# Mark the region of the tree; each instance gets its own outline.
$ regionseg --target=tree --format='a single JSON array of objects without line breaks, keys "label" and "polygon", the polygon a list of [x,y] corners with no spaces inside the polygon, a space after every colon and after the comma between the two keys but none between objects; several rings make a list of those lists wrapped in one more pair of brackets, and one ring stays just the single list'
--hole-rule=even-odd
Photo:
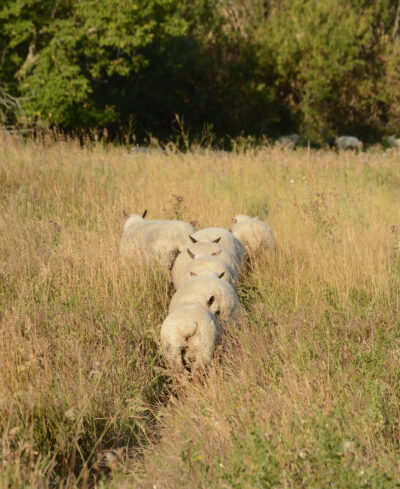
[{"label": "tree", "polygon": [[285,104],[290,105],[293,111],[297,112],[303,129],[310,137],[346,132],[369,138],[378,135],[386,115],[389,94],[384,86],[385,70],[385,54],[387,47],[387,39],[384,28],[387,21],[387,1],[376,2],[333,0],[326,2],[311,0],[294,0],[286,3],[274,16],[270,18],[267,43],[273,46],[274,60],[279,76],[278,91]]},{"label": "tree", "polygon": [[141,52],[142,48],[152,42],[156,36],[160,38],[167,35],[178,35],[185,31],[186,25],[185,20],[175,15],[177,2],[172,0],[143,0],[139,2],[131,0],[105,0],[100,2],[96,0],[61,0],[57,2],[47,2],[28,0],[15,0],[2,9],[1,15],[9,41],[7,48],[14,49],[16,54],[12,60],[18,81],[19,92],[24,98],[24,107],[28,116],[65,127],[85,127],[107,123],[117,118],[116,109],[104,101],[100,102],[96,94],[113,77],[123,78],[145,66],[148,61]]}]

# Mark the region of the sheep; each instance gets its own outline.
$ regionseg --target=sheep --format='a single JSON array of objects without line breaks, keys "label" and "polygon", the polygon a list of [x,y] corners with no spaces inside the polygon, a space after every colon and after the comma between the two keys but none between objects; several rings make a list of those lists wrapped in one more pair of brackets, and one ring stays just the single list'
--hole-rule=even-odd
[{"label": "sheep", "polygon": [[219,238],[218,244],[223,248],[229,251],[235,258],[240,264],[244,263],[245,255],[243,247],[240,241],[229,231],[227,229],[215,227],[211,227],[209,228],[205,228],[197,231],[189,237],[192,242],[193,243],[211,241],[215,240]]},{"label": "sheep", "polygon": [[238,215],[232,219],[232,227],[231,232],[240,240],[243,245],[247,255],[251,255],[256,252],[264,246],[272,248],[276,247],[274,235],[269,225],[257,217],[253,218],[243,215]]},{"label": "sheep", "polygon": [[170,365],[178,372],[183,372],[186,368],[190,367],[192,372],[205,367],[211,362],[216,345],[221,344],[222,327],[216,316],[207,308],[197,303],[185,303],[174,309],[166,318],[162,324],[161,329],[161,343],[165,358]]},{"label": "sheep", "polygon": [[144,259],[149,260],[158,257],[162,265],[171,270],[174,261],[178,253],[183,250],[186,243],[188,235],[194,232],[194,228],[189,224],[183,221],[165,220],[153,220],[145,221],[147,210],[141,215],[129,215],[124,210],[124,215],[126,220],[120,246],[120,253],[123,258],[128,259],[140,254]]},{"label": "sheep", "polygon": [[177,256],[172,268],[172,280],[174,284],[180,283],[182,282],[181,278],[184,268],[192,261],[191,253],[197,258],[207,255],[217,256],[224,261],[234,270],[235,274],[239,275],[240,271],[240,265],[236,259],[232,256],[230,252],[218,245],[219,238],[211,242],[199,242],[192,245],[188,251],[181,253]]},{"label": "sheep", "polygon": [[138,227],[142,225],[147,214],[147,210],[144,211],[142,215],[136,214],[128,214],[124,209],[123,211],[123,215],[126,220],[124,224],[124,233],[128,233],[131,232]]},{"label": "sheep", "polygon": [[166,152],[167,151],[163,148],[158,146],[157,147],[151,146],[147,146],[136,144],[137,145],[131,147],[128,151],[128,154],[132,155],[135,154],[141,154],[139,153],[146,154],[152,154],[156,153],[161,154]]},{"label": "sheep", "polygon": [[291,135],[282,136],[278,138],[277,142],[283,147],[289,149],[295,149],[301,138],[298,134],[289,134]]},{"label": "sheep", "polygon": [[[239,282],[239,274],[228,264],[218,256],[214,255],[205,255],[198,258],[188,250],[188,253],[192,260],[188,262],[181,272],[176,278],[174,284],[177,289],[185,280],[191,276],[208,275],[214,275],[220,278],[222,278],[233,286]],[[221,253],[221,249],[215,253],[217,253]]]},{"label": "sheep", "polygon": [[179,306],[186,303],[195,302],[203,306],[208,308],[221,319],[225,321],[234,320],[237,318],[241,310],[241,306],[236,292],[232,286],[227,282],[218,278],[213,275],[204,275],[191,277],[184,281],[172,298],[170,303],[169,310],[170,313]]},{"label": "sheep", "polygon": [[396,138],[395,134],[390,136],[386,137],[386,140],[390,146],[396,148],[400,148],[400,138]]},{"label": "sheep", "polygon": [[132,146],[129,150],[129,154],[140,153],[148,153],[149,151],[149,147],[145,146],[140,146],[138,143],[136,146]]},{"label": "sheep", "polygon": [[339,149],[344,150],[348,150],[348,149],[360,151],[363,149],[363,143],[358,138],[351,136],[341,136],[339,137],[335,137],[334,141],[334,145]]},{"label": "sheep", "polygon": [[[233,219],[232,217],[232,221],[235,225],[236,224],[242,223],[241,222],[246,220],[251,219],[248,215],[244,215],[238,214],[240,215],[236,215]],[[258,216],[255,218],[253,219],[258,219]]]}]

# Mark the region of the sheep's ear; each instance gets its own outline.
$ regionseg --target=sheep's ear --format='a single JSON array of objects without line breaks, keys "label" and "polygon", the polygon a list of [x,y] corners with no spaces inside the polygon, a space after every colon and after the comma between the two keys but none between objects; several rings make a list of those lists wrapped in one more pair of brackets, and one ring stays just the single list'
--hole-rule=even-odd
[{"label": "sheep's ear", "polygon": [[147,214],[147,209],[145,210],[144,211],[142,215],[143,220],[146,216]]},{"label": "sheep's ear", "polygon": [[189,236],[189,237],[192,243],[197,243],[198,241],[190,235]]},{"label": "sheep's ear", "polygon": [[221,273],[218,277],[220,279],[222,279],[225,274],[225,271]]},{"label": "sheep's ear", "polygon": [[187,252],[192,259],[196,258],[195,257],[195,256],[187,247]]},{"label": "sheep's ear", "polygon": [[222,252],[223,250],[221,249],[217,251],[212,253],[212,256],[219,256]]},{"label": "sheep's ear", "polygon": [[215,301],[215,296],[211,296],[208,300],[207,302],[207,306],[210,307]]},{"label": "sheep's ear", "polygon": [[219,242],[221,239],[221,237],[218,238],[212,241],[214,243],[219,243]]},{"label": "sheep's ear", "polygon": [[129,218],[129,214],[127,213],[125,209],[123,211],[123,215],[125,219],[128,219]]},{"label": "sheep's ear", "polygon": [[198,276],[197,273],[191,271],[190,274],[192,276]]},{"label": "sheep's ear", "polygon": [[232,218],[232,222],[233,224],[237,224],[237,222],[238,222],[236,218]]}]

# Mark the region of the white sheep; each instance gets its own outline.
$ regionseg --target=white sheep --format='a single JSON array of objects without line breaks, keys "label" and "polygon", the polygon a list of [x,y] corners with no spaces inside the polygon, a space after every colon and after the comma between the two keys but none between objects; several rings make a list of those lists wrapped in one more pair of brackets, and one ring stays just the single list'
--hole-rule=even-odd
[{"label": "white sheep", "polygon": [[294,149],[297,145],[299,142],[301,138],[298,134],[289,134],[291,135],[282,136],[278,138],[277,142],[283,147],[289,149]]},{"label": "white sheep", "polygon": [[218,240],[218,244],[223,248],[230,252],[240,264],[243,264],[245,260],[245,255],[243,247],[240,241],[229,231],[227,229],[215,227],[208,227],[200,230],[189,236],[189,239],[194,243],[201,242],[214,241]]},{"label": "white sheep", "polygon": [[400,148],[400,138],[396,138],[395,134],[390,136],[386,137],[386,140],[390,146],[396,148]]},{"label": "white sheep", "polygon": [[176,278],[174,285],[176,289],[188,278],[192,276],[209,275],[213,275],[226,281],[235,287],[239,281],[239,275],[231,266],[218,256],[212,255],[205,255],[198,258],[188,249],[188,253],[192,260],[188,262],[181,272]]},{"label": "white sheep", "polygon": [[190,367],[192,372],[200,368],[204,368],[211,362],[215,348],[221,341],[222,328],[217,318],[208,308],[196,303],[187,303],[175,308],[167,317],[164,321],[161,327],[161,342],[164,354],[168,362],[177,372],[181,372]]},{"label": "white sheep", "polygon": [[335,147],[336,145],[338,149],[345,150],[349,150],[347,149],[361,151],[363,147],[363,143],[358,138],[351,136],[341,136],[339,137],[335,137],[334,141]]},{"label": "white sheep", "polygon": [[238,276],[240,273],[240,264],[231,253],[223,248],[217,243],[218,239],[213,242],[199,242],[194,244],[188,249],[177,256],[172,268],[172,280],[174,284],[181,283],[182,281],[181,277],[185,268],[192,260],[191,254],[198,258],[208,255],[216,256],[225,261],[234,271]]},{"label": "white sheep", "polygon": [[232,217],[232,221],[234,224],[238,224],[249,219],[258,219],[258,216],[254,218],[250,218],[248,215],[244,215],[238,214],[240,215],[236,215],[233,219]]},{"label": "white sheep", "polygon": [[252,255],[253,254],[263,247],[275,248],[276,244],[274,235],[270,227],[266,222],[262,221],[257,217],[253,218],[245,215],[239,215],[231,219],[233,224],[231,231],[242,243],[247,254]]},{"label": "white sheep", "polygon": [[227,282],[218,278],[213,275],[203,275],[189,278],[183,282],[170,301],[169,312],[171,312],[182,304],[194,302],[208,308],[221,319],[225,321],[233,320],[237,319],[241,310],[241,306],[236,292],[232,286]]},{"label": "white sheep", "polygon": [[128,215],[124,210],[124,214],[126,220],[120,246],[120,252],[122,257],[126,259],[132,258],[136,256],[146,260],[151,260],[158,257],[161,264],[170,270],[178,253],[184,249],[189,235],[194,232],[194,228],[189,224],[183,221],[165,220],[145,220],[147,210],[141,215]]}]

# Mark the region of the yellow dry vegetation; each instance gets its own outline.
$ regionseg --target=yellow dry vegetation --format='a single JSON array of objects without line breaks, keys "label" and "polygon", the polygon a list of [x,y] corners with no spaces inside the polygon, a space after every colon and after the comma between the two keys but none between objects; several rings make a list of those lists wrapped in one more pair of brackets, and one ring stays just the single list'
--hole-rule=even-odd
[{"label": "yellow dry vegetation", "polygon": [[[400,330],[399,311],[400,261],[397,248],[400,219],[400,156],[395,152],[342,153],[304,150],[291,151],[268,147],[224,153],[206,150],[129,152],[122,148],[58,140],[26,141],[0,133],[0,487],[206,488],[360,488],[393,488],[399,483],[400,413]],[[246,312],[240,330],[225,325],[223,344],[206,379],[181,383],[169,376],[159,349],[159,329],[173,291],[166,273],[157,266],[120,263],[118,249],[123,223],[122,210],[139,213],[148,208],[148,218],[178,218],[193,222],[196,227],[217,226],[229,228],[231,217],[242,212],[267,220],[276,234],[278,250],[255,257],[238,290]]]}]

